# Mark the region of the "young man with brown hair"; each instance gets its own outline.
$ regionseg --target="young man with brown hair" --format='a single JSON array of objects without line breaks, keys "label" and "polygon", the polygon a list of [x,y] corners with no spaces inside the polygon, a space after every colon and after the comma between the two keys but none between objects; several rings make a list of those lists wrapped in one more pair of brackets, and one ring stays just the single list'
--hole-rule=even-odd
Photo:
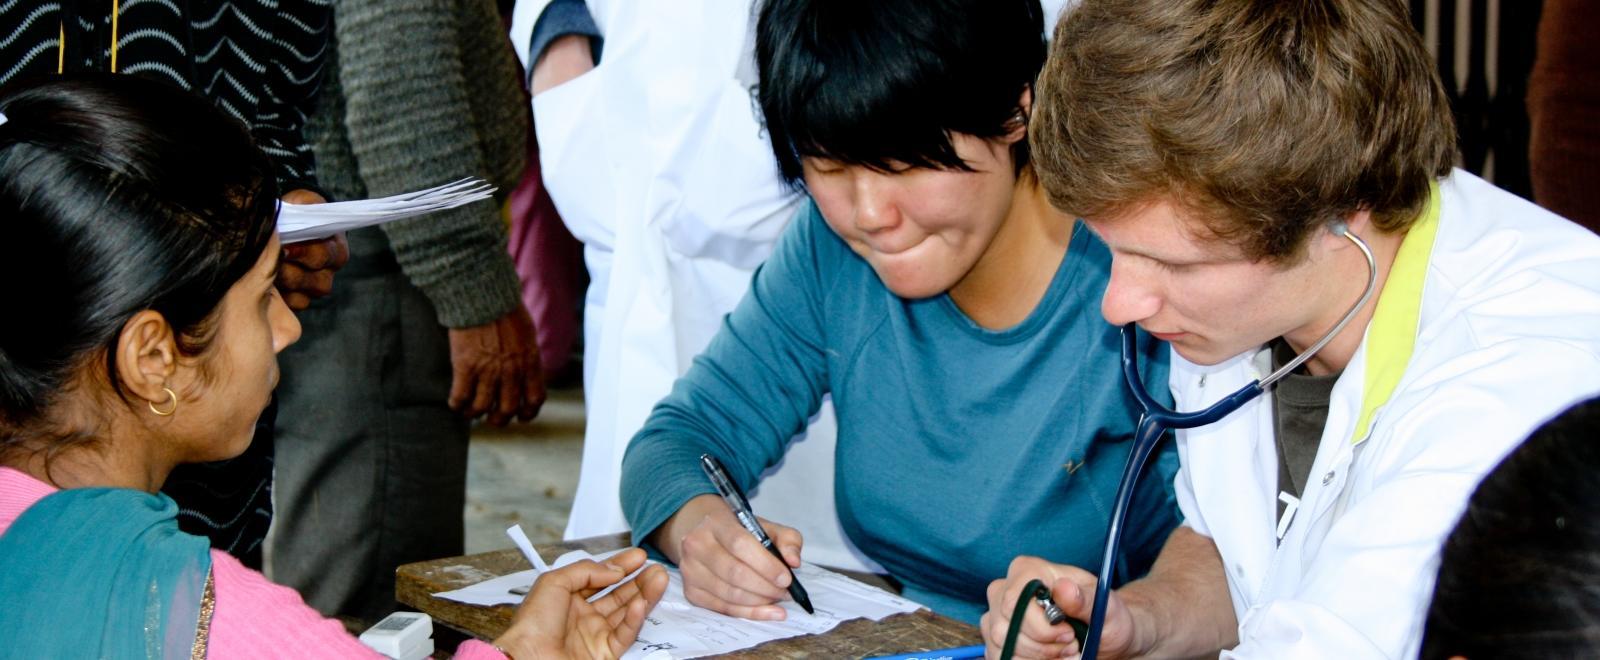
[{"label": "young man with brown hair", "polygon": [[[1219,423],[1177,433],[1181,467],[1175,486],[1186,521],[1169,539],[1150,574],[1110,594],[1099,657],[1186,657],[1222,651],[1225,657],[1414,657],[1442,540],[1482,475],[1542,420],[1600,389],[1600,238],[1452,166],[1455,149],[1450,111],[1430,59],[1399,0],[1085,0],[1057,29],[1049,62],[1040,77],[1031,132],[1037,170],[1054,206],[1083,218],[1111,247],[1114,260],[1101,311],[1114,324],[1135,323],[1173,346],[1171,386],[1179,410],[1198,410],[1264,376],[1334,333],[1303,367]],[[1012,607],[1028,579],[1043,578],[1066,614],[1089,620],[1096,578],[1086,570],[1023,557],[992,588],[983,632],[993,648],[1002,644]],[[1018,657],[1055,657],[1079,652],[1069,627],[1048,625],[1035,607],[1023,623]],[[1334,330],[1370,284],[1376,293],[1342,330]]]}]

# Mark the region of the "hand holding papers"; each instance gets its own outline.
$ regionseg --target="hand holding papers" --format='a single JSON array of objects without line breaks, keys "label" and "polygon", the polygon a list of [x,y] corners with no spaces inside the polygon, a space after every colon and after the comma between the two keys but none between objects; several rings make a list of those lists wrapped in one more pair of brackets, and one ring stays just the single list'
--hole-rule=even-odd
[{"label": "hand holding papers", "polygon": [[278,224],[281,239],[284,244],[326,238],[337,233],[431,213],[491,198],[495,187],[477,178],[465,178],[454,182],[424,190],[376,199],[301,205],[286,203],[280,205]]},{"label": "hand holding papers", "polygon": [[493,644],[510,657],[564,657],[575,648],[582,657],[618,657],[632,645],[649,612],[659,601],[670,580],[661,567],[651,568],[645,552],[634,547],[606,554],[603,564],[584,553],[570,553],[548,567],[527,542],[518,526],[507,531],[540,567],[528,572],[537,574],[524,600],[518,596],[520,603],[513,614],[509,626],[495,637]]},{"label": "hand holding papers", "polygon": [[[536,582],[539,577],[551,571],[585,559],[592,559],[602,561],[623,551],[618,550],[595,557],[583,552],[569,552],[559,558],[554,566],[546,564],[520,526],[514,525],[505,531],[533,566],[532,581]],[[634,579],[653,562],[648,561],[618,581],[588,597],[586,601],[592,603],[609,594],[622,585]],[[526,596],[532,588],[532,582],[525,585],[519,580],[516,585],[509,588],[508,593],[518,596]],[[515,575],[525,575],[526,571]]]}]

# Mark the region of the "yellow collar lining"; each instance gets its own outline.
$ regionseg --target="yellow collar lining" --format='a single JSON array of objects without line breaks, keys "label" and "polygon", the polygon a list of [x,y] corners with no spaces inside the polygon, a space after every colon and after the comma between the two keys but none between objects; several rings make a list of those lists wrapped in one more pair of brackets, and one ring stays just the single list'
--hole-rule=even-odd
[{"label": "yellow collar lining", "polygon": [[1379,298],[1366,338],[1365,374],[1362,403],[1351,440],[1352,445],[1359,445],[1369,434],[1371,422],[1376,410],[1387,403],[1405,372],[1413,353],[1420,319],[1420,309],[1425,280],[1440,218],[1440,191],[1438,181],[1430,185],[1430,197],[1422,218],[1409,229],[1401,244]]}]

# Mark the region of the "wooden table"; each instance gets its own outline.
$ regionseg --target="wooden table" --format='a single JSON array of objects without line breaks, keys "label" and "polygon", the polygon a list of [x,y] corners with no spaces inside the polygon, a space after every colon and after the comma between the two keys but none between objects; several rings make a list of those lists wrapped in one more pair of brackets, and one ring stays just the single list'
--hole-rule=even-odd
[{"label": "wooden table", "polygon": [[[721,656],[725,658],[854,658],[953,647],[981,643],[981,635],[975,627],[925,610],[893,616],[878,622],[862,619],[847,621],[826,634],[775,640],[747,650]],[[430,615],[436,621],[482,639],[494,639],[508,627],[514,609],[510,606],[479,607],[433,597],[434,593],[458,589],[491,578],[532,568],[519,552],[512,549],[403,565],[398,569],[396,594],[399,601]],[[629,540],[622,534],[537,547],[543,556],[552,557],[577,548],[597,553],[623,547]]]}]

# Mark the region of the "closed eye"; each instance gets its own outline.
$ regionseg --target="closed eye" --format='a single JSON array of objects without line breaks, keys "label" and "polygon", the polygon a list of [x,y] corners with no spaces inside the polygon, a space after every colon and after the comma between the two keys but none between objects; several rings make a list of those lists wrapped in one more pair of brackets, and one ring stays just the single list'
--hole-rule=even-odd
[{"label": "closed eye", "polygon": [[1153,260],[1158,266],[1164,270],[1171,272],[1178,273],[1186,272],[1200,265],[1197,263],[1184,263],[1170,262],[1158,260]]}]

